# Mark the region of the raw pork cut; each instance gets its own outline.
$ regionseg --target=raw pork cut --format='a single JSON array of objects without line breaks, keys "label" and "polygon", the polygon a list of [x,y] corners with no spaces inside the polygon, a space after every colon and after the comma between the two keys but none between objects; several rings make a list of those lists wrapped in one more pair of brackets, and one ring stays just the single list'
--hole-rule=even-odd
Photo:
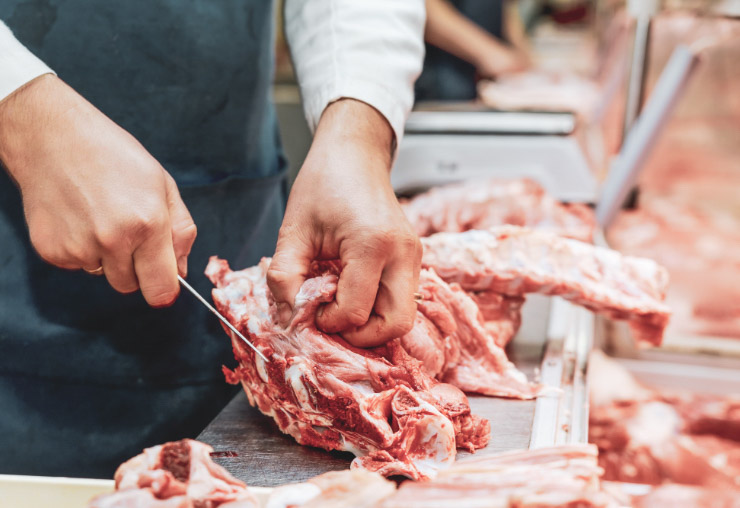
[{"label": "raw pork cut", "polygon": [[489,179],[485,180],[471,180],[461,183],[435,187],[430,190],[402,203],[402,209],[420,237],[439,232],[461,232],[473,229],[484,229],[504,225],[526,226],[535,229],[549,231],[559,235],[587,242],[592,242],[596,224],[593,211],[583,204],[563,204],[552,197],[535,181],[528,179]]},{"label": "raw pork cut", "polygon": [[628,320],[638,340],[659,346],[670,315],[668,307],[663,302],[668,279],[667,271],[649,259],[623,256],[615,251],[560,237],[551,233],[512,226],[502,226],[484,231],[473,230],[462,233],[439,233],[422,239],[424,250],[422,265],[433,268],[441,278],[450,283],[457,283],[467,291],[492,291],[503,295],[518,296],[531,292],[559,296],[614,319]]},{"label": "raw pork cut", "polygon": [[[443,356],[440,361],[418,360],[409,354],[402,344],[413,342],[413,338],[398,338],[373,351],[354,348],[337,335],[324,334],[315,327],[314,318],[318,306],[333,299],[338,278],[335,264],[316,264],[314,275],[305,282],[296,298],[294,316],[287,329],[278,325],[276,309],[265,280],[269,259],[265,259],[257,266],[233,273],[225,261],[211,258],[206,274],[217,287],[213,292],[214,301],[219,310],[271,360],[267,364],[240,341],[231,337],[239,365],[233,372],[226,370],[227,380],[242,384],[252,405],[275,420],[279,428],[302,444],[333,450],[350,451],[357,456],[352,465],[388,475],[399,474],[417,479],[432,476],[437,469],[454,462],[457,447],[472,451],[486,445],[490,437],[489,423],[471,414],[466,396],[456,387],[436,381],[429,372],[447,373],[455,358]],[[444,335],[454,334],[465,316],[454,316],[430,299],[426,313],[446,327]],[[531,396],[533,390],[502,354],[499,377],[507,380],[506,389],[516,383]],[[426,340],[437,325],[420,310],[412,333]],[[421,279],[427,281],[426,294],[432,299],[431,275],[427,273]],[[465,299],[475,306],[463,291],[457,291],[451,298]],[[437,278],[440,292],[453,293],[449,287]],[[444,336],[438,335],[439,345],[431,347],[444,348]]]},{"label": "raw pork cut", "polygon": [[387,480],[378,474],[361,470],[351,470],[325,473],[302,483],[285,485],[272,490],[264,508],[375,508],[384,499],[392,495],[396,489],[395,483]]},{"label": "raw pork cut", "polygon": [[660,484],[666,481],[724,489],[740,489],[740,400],[727,397],[684,393],[677,395],[651,390],[637,383],[624,368],[600,354],[594,354],[589,363],[592,398],[588,439],[599,447],[599,462],[605,471],[605,479],[635,483]]},{"label": "raw pork cut", "polygon": [[480,98],[487,106],[505,110],[526,110],[567,111],[580,114],[588,118],[594,111],[599,101],[600,93],[598,85],[592,81],[572,73],[561,73],[537,70],[529,72],[503,76],[495,81],[485,80],[478,83],[478,94]]},{"label": "raw pork cut", "polygon": [[619,506],[611,495],[602,489],[599,479],[600,470],[596,460],[596,448],[591,445],[566,445],[527,451],[516,451],[461,461],[441,472],[435,479],[425,482],[404,482],[397,491],[394,485],[375,474],[366,472],[361,476],[352,471],[335,472],[319,476],[305,483],[280,487],[271,494],[266,508],[358,507],[363,508],[456,508],[461,507],[538,508],[572,507],[587,508],[610,508]]},{"label": "raw pork cut", "polygon": [[213,450],[210,446],[194,440],[186,439],[145,449],[142,453],[122,464],[115,473],[116,492],[96,497],[91,502],[88,508],[258,508],[259,504],[243,483],[234,478],[224,469],[211,460],[210,454]]},{"label": "raw pork cut", "polygon": [[618,506],[610,495],[602,490],[599,479],[600,470],[597,464],[597,449],[591,445],[568,445],[524,451],[516,451],[461,461],[429,482],[404,482],[395,495],[381,503],[381,508],[429,508],[486,507],[519,508],[578,507],[585,508]]}]

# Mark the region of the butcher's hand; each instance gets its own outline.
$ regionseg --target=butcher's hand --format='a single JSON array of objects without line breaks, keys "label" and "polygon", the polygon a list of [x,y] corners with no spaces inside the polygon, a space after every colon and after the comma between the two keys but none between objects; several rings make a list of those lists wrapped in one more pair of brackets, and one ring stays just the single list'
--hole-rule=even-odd
[{"label": "butcher's hand", "polygon": [[165,306],[173,303],[179,292],[177,274],[186,275],[187,258],[196,235],[196,229],[172,178],[152,156],[129,134],[53,75],[45,75],[35,79],[0,103],[0,158],[20,188],[32,244],[43,259],[61,268],[103,272],[113,288],[125,294],[140,289],[151,306]]},{"label": "butcher's hand", "polygon": [[317,259],[341,259],[342,267],[335,301],[320,308],[316,318],[317,327],[328,333],[340,333],[351,344],[361,347],[376,346],[408,332],[413,325],[416,307],[414,297],[418,282],[422,250],[420,242],[402,211],[390,184],[390,172],[393,132],[385,118],[373,108],[359,101],[344,99],[330,105],[322,115],[309,153],[292,188],[275,253],[267,274],[268,283],[278,305],[282,322],[289,320],[296,295],[307,276],[311,262]]}]

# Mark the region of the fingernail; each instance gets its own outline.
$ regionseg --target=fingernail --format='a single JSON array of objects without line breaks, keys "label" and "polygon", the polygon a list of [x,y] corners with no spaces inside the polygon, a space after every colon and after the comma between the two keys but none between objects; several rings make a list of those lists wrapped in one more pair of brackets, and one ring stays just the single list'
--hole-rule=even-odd
[{"label": "fingernail", "polygon": [[183,256],[179,258],[178,258],[177,262],[178,272],[183,278],[186,278],[187,274],[187,256]]},{"label": "fingernail", "polygon": [[290,322],[292,315],[292,310],[289,304],[285,303],[277,303],[277,313],[278,321],[283,327],[287,326]]}]

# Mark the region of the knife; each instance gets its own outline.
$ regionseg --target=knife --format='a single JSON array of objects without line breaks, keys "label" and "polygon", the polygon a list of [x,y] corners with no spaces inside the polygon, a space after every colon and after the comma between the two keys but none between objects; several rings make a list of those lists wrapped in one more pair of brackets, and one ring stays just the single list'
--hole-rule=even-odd
[{"label": "knife", "polygon": [[251,348],[266,362],[269,360],[244,336],[221,314],[188,283],[178,274],[178,281],[201,302],[211,312],[215,315],[234,333]]}]

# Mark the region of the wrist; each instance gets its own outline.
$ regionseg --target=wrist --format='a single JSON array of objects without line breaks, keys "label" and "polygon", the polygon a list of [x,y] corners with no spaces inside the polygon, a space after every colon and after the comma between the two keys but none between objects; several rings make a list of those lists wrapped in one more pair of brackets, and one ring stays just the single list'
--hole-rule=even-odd
[{"label": "wrist", "polygon": [[330,104],[324,111],[319,122],[314,139],[313,145],[325,146],[329,149],[341,146],[354,148],[366,153],[371,160],[382,161],[386,170],[390,169],[393,154],[395,150],[396,139],[392,128],[386,117],[373,107],[359,100],[344,98]]}]

